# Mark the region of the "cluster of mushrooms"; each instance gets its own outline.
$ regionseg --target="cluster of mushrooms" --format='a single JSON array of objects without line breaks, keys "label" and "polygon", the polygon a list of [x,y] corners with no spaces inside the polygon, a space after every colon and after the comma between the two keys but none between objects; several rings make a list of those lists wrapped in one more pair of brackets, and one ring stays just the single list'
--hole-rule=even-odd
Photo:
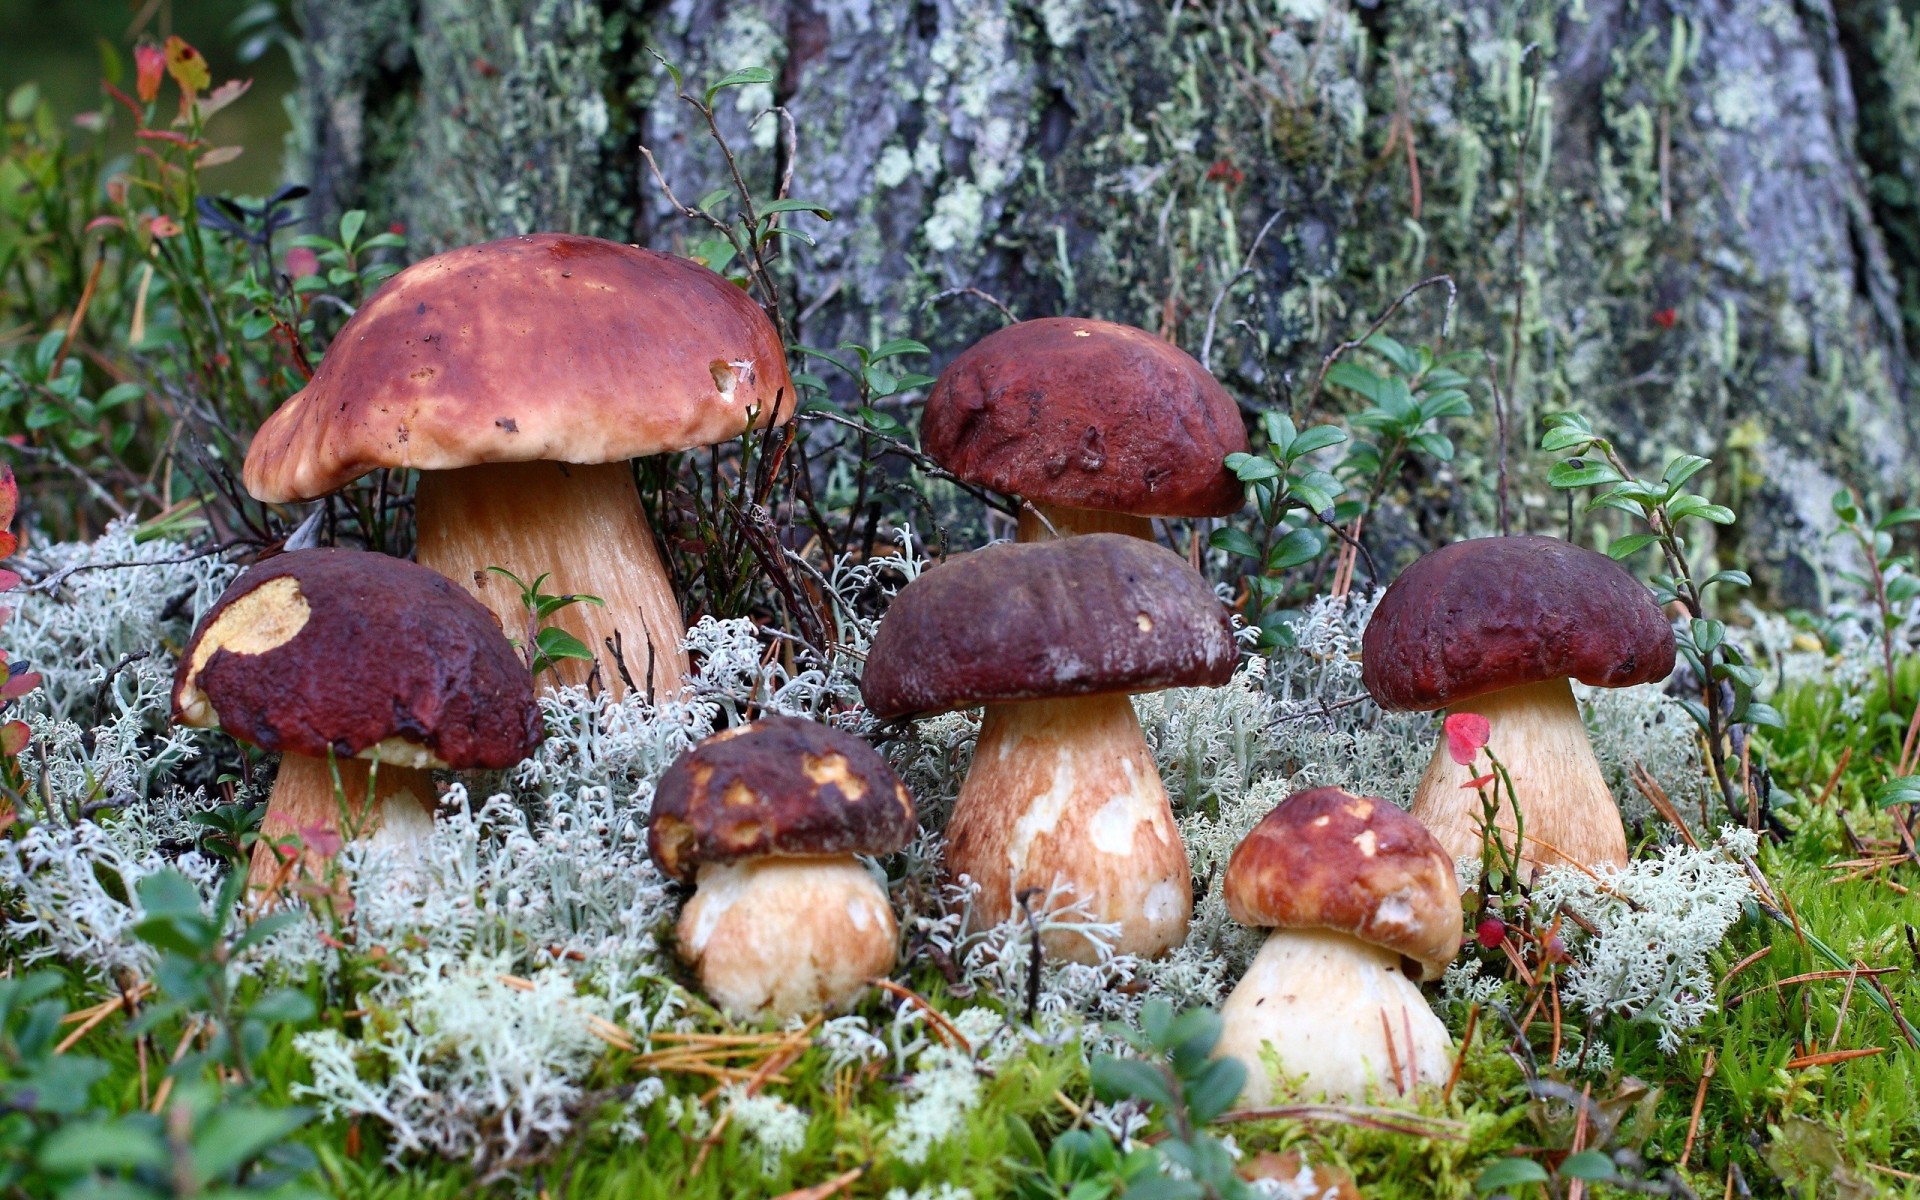
[{"label": "cluster of mushrooms", "polygon": [[[635,488],[631,459],[715,443],[791,417],[793,389],[780,339],[762,312],[728,281],[685,259],[586,237],[544,233],[456,249],[397,274],[345,326],[311,381],[262,426],[244,464],[247,490],[268,503],[315,500],[380,467],[417,469],[418,563],[343,548],[289,550],[248,569],[204,617],[181,657],[173,697],[176,721],[226,732],[282,757],[250,876],[263,889],[321,869],[344,839],[417,840],[432,828],[435,770],[509,768],[541,738],[533,681],[512,640],[533,637],[520,596],[491,566],[606,602],[562,609],[556,622],[597,651],[622,645],[667,690],[687,676],[683,622]],[[960,354],[931,389],[921,428],[926,451],[959,478],[1023,498],[1017,540],[950,557],[896,594],[871,646],[861,687],[868,710],[883,722],[982,708],[974,759],[944,834],[946,872],[971,884],[976,924],[1049,904],[1045,952],[1060,959],[1163,955],[1185,940],[1194,902],[1188,855],[1129,696],[1161,689],[1226,684],[1238,659],[1227,609],[1190,562],[1153,541],[1152,517],[1229,516],[1244,499],[1223,458],[1247,447],[1239,408],[1198,362],[1155,335],[1110,322],[1056,317],[1010,325]],[[1454,858],[1480,852],[1480,808],[1442,743],[1408,813],[1385,800],[1326,787],[1295,793],[1262,819],[1233,853],[1221,884],[1235,920],[1274,932],[1224,1006],[1222,1049],[1249,1064],[1248,1104],[1267,1100],[1277,1072],[1333,1097],[1444,1079],[1451,1047],[1415,982],[1436,979],[1461,948],[1463,919]],[[895,966],[899,934],[881,874],[860,859],[897,851],[917,830],[913,797],[866,741],[816,722],[772,715],[710,736],[664,774],[653,797],[648,852],[664,875],[694,887],[677,926],[678,949],[708,997],[736,1018],[759,1019],[848,1006]],[[1362,643],[1364,683],[1383,707],[1483,712],[1525,812],[1525,862],[1624,863],[1625,833],[1586,738],[1568,680],[1617,686],[1665,676],[1674,641],[1649,592],[1607,557],[1544,537],[1459,542],[1422,558],[1386,591]]]}]

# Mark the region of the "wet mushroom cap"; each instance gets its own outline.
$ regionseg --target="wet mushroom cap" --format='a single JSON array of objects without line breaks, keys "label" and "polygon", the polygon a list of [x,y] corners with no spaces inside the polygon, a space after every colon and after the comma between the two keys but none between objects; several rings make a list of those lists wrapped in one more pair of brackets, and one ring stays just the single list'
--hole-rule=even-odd
[{"label": "wet mushroom cap", "polygon": [[1083,318],[1046,318],[1018,323],[990,334],[959,355],[941,374],[927,400],[922,425],[923,446],[932,457],[963,479],[1045,504],[1155,516],[1224,516],[1244,506],[1244,485],[1223,465],[1226,454],[1247,451],[1246,433],[1235,401],[1195,359],[1162,338],[1129,326]]},{"label": "wet mushroom cap", "polygon": [[676,761],[661,778],[654,796],[648,839],[649,854],[664,875],[691,882],[700,866],[779,856],[805,857],[889,853],[903,846],[916,829],[913,799],[882,757],[862,739],[811,720],[770,715],[750,724],[712,735]]},{"label": "wet mushroom cap", "polygon": [[743,433],[751,409],[756,426],[780,423],[794,412],[794,393],[778,331],[745,291],[690,260],[595,238],[541,232],[460,248],[428,258],[396,274],[346,323],[307,386],[280,407],[255,435],[244,466],[247,491],[268,503],[317,498],[380,466],[444,470],[480,464],[545,460],[596,464],[716,443]]},{"label": "wet mushroom cap", "polygon": [[1400,954],[1420,965],[1425,979],[1437,979],[1459,952],[1463,934],[1462,906],[1453,860],[1420,821],[1385,800],[1326,786],[1292,794],[1256,825],[1231,855],[1223,884],[1230,915],[1244,926],[1295,929],[1330,928]]},{"label": "wet mushroom cap", "polygon": [[1001,543],[954,557],[922,574],[894,597],[870,649],[861,688],[867,707],[881,719],[925,715],[979,704],[1222,685],[1231,678],[1237,656],[1228,615],[1208,584],[1181,557],[1155,544],[1121,534],[1101,533],[1037,543]]},{"label": "wet mushroom cap", "polygon": [[1549,537],[1512,535],[1451,543],[1420,558],[1388,587],[1367,625],[1362,643],[1363,682],[1374,700],[1389,710],[1431,710],[1509,687],[1572,678],[1593,686],[1621,687],[1664,679],[1674,668],[1675,642],[1670,625],[1647,588],[1608,556]]},{"label": "wet mushroom cap", "polygon": [[485,607],[440,574],[406,561],[364,551],[324,548],[283,553],[246,571],[205,615],[180,658],[172,694],[174,720],[184,725],[220,729],[263,749],[317,757],[371,756],[406,767],[505,768],[523,759],[541,739],[541,724],[528,669]]}]

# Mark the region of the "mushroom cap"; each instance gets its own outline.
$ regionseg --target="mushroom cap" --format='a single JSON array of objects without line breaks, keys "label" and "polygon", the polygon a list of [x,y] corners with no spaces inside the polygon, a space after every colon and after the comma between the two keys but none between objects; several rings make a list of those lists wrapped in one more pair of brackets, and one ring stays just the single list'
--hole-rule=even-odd
[{"label": "mushroom cap", "polygon": [[1425,979],[1437,979],[1458,953],[1463,939],[1463,913],[1453,860],[1420,821],[1385,800],[1327,787],[1293,793],[1258,823],[1232,852],[1223,883],[1230,916],[1243,925],[1295,929],[1325,928],[1345,933],[1400,954],[1420,965]]},{"label": "mushroom cap", "polygon": [[1673,669],[1676,643],[1669,623],[1647,588],[1608,556],[1547,536],[1509,536],[1468,540],[1447,545],[1422,556],[1388,587],[1368,623],[1362,642],[1362,682],[1377,703],[1389,710],[1432,710],[1496,690],[1570,677],[1593,686],[1620,687],[1664,679]]},{"label": "mushroom cap", "polygon": [[1085,318],[1042,318],[1002,328],[966,349],[941,373],[926,402],[921,432],[924,448],[936,461],[965,480],[1047,504],[1155,516],[1225,516],[1245,505],[1244,485],[1223,465],[1225,456],[1249,448],[1237,404],[1201,365],[1177,346],[1136,327]]},{"label": "mushroom cap", "polygon": [[750,724],[713,734],[682,756],[663,774],[655,791],[648,837],[649,855],[664,874],[684,882],[692,879],[700,866],[776,856],[827,856],[888,853],[905,844],[917,827],[912,797],[878,752],[856,736],[807,719],[769,715]]},{"label": "mushroom cap", "polygon": [[861,693],[870,711],[882,719],[929,714],[978,704],[1114,693],[1139,693],[1184,686],[1220,686],[1231,678],[1237,655],[1228,614],[1205,580],[1179,556],[1153,543],[1122,534],[1104,533],[1033,543],[1001,543],[951,558],[919,576],[894,597],[868,652]]},{"label": "mushroom cap", "polygon": [[540,233],[458,248],[415,263],[389,280],[343,327],[311,380],[264,423],[250,446],[242,475],[249,493],[268,503],[313,499],[381,466],[442,470],[485,463],[543,460],[596,464],[720,442],[756,426],[786,421],[795,409],[794,391],[778,331],[745,291],[687,259],[591,237]]},{"label": "mushroom cap", "polygon": [[543,736],[530,673],[490,611],[457,585],[425,567],[381,554],[321,547],[281,554],[245,571],[204,616],[181,657],[171,695],[175,722],[202,728],[219,728],[260,748],[315,757],[373,757],[405,767],[504,768],[524,759]]}]

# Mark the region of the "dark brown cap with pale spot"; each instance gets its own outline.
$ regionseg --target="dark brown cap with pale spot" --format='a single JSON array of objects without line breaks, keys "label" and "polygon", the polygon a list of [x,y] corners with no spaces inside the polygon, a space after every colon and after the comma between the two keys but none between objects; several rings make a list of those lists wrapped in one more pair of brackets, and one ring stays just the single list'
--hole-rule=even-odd
[{"label": "dark brown cap with pale spot", "polygon": [[1231,678],[1237,657],[1227,613],[1209,585],[1181,557],[1153,543],[1121,534],[1103,533],[1032,543],[1000,543],[949,559],[921,575],[894,597],[868,653],[861,693],[870,711],[884,720],[988,703],[1115,693],[1141,693],[1182,686],[1220,686]]},{"label": "dark brown cap with pale spot", "polygon": [[1248,450],[1246,434],[1236,403],[1199,363],[1173,344],[1138,328],[1086,318],[1043,318],[1004,327],[968,348],[943,371],[927,400],[921,431],[926,452],[962,479],[1047,504],[1152,516],[1226,516],[1244,505],[1244,486],[1224,465],[1225,455]]},{"label": "dark brown cap with pale spot", "polygon": [[1230,916],[1247,926],[1298,929],[1324,928],[1346,933],[1400,954],[1420,965],[1424,979],[1437,979],[1459,952],[1463,934],[1462,904],[1453,860],[1422,823],[1387,801],[1328,786],[1292,794],[1256,825],[1231,855],[1223,883]]},{"label": "dark brown cap with pale spot", "polygon": [[647,847],[654,862],[669,877],[690,882],[700,865],[776,856],[807,857],[889,853],[903,846],[917,828],[912,797],[881,756],[859,737],[806,719],[770,715],[751,724],[714,734],[677,760],[660,779],[653,802]]},{"label": "dark brown cap with pale spot", "polygon": [[1362,644],[1363,683],[1381,707],[1397,710],[1430,710],[1505,688],[1569,677],[1594,686],[1620,687],[1665,679],[1674,666],[1675,640],[1668,621],[1645,586],[1608,556],[1546,536],[1513,536],[1468,540],[1443,547],[1421,557],[1388,587],[1367,625]]},{"label": "dark brown cap with pale spot", "polygon": [[201,620],[178,665],[172,696],[174,720],[193,727],[216,728],[264,749],[311,756],[367,757],[407,767],[504,768],[521,760],[540,742],[541,726],[529,671],[488,610],[450,580],[411,562],[369,552],[331,548],[294,551],[276,556],[244,572]]},{"label": "dark brown cap with pale spot", "polygon": [[244,466],[244,484],[256,498],[273,502],[315,499],[378,467],[442,470],[487,463],[542,460],[599,463],[712,444],[737,436],[749,426],[783,422],[795,411],[794,392],[778,330],[745,291],[687,259],[594,238],[543,232],[464,247],[422,260],[390,279],[342,328],[310,382],[276,411],[255,435]]}]

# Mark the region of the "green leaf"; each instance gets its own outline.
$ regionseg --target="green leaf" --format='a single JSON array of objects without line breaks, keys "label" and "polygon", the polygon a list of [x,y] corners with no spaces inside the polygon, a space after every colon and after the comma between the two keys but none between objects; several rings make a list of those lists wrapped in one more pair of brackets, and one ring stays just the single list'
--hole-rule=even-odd
[{"label": "green leaf", "polygon": [[1341,361],[1328,371],[1326,383],[1355,392],[1373,403],[1379,403],[1384,381],[1368,369],[1350,361]]},{"label": "green leaf", "polygon": [[1259,545],[1246,530],[1235,527],[1225,527],[1214,530],[1210,537],[1210,546],[1233,554],[1255,559],[1261,558],[1261,551]]},{"label": "green leaf", "polygon": [[1711,464],[1711,460],[1697,455],[1683,454],[1672,460],[1663,473],[1662,480],[1671,488],[1678,488],[1700,471]]},{"label": "green leaf", "polygon": [[1549,472],[1548,481],[1551,487],[1562,489],[1574,489],[1604,484],[1624,482],[1624,477],[1609,464],[1602,462],[1586,462],[1581,459],[1556,464]]},{"label": "green leaf", "polygon": [[1280,466],[1268,458],[1237,452],[1226,457],[1225,464],[1243,483],[1250,483],[1279,477],[1282,473]]},{"label": "green leaf", "polygon": [[192,1152],[194,1171],[202,1181],[224,1178],[286,1138],[310,1119],[310,1111],[300,1108],[268,1108],[249,1105],[226,1104],[216,1109],[210,1116],[195,1125]]},{"label": "green leaf", "polygon": [[350,250],[354,248],[355,242],[363,228],[368,214],[364,210],[354,209],[343,214],[339,222],[340,242],[342,246]]},{"label": "green leaf", "polygon": [[1543,1183],[1549,1181],[1549,1175],[1539,1164],[1527,1159],[1508,1158],[1494,1164],[1482,1173],[1474,1185],[1475,1193],[1485,1193],[1520,1184]]},{"label": "green leaf", "polygon": [[1883,531],[1899,525],[1920,522],[1920,507],[1904,507],[1894,510],[1881,517],[1874,525],[1875,531]]},{"label": "green leaf", "polygon": [[1752,583],[1751,577],[1744,571],[1728,569],[1715,572],[1705,580],[1701,585],[1702,590],[1710,586],[1723,583],[1743,587],[1750,587]]},{"label": "green leaf", "polygon": [[1284,456],[1289,462],[1330,446],[1346,442],[1350,437],[1345,430],[1330,424],[1320,424],[1300,432],[1286,449]]},{"label": "green leaf", "polygon": [[870,351],[869,360],[874,362],[904,354],[929,355],[931,350],[924,344],[912,338],[896,338],[883,343]]},{"label": "green leaf", "polygon": [[1310,528],[1294,529],[1276,542],[1267,557],[1266,566],[1269,571],[1283,571],[1310,561],[1320,556],[1326,548],[1325,536],[1318,530]]},{"label": "green leaf", "polygon": [[1617,561],[1627,558],[1659,540],[1657,535],[1649,533],[1634,533],[1615,538],[1608,546],[1607,552],[1610,557]]},{"label": "green leaf", "polygon": [[715,97],[720,91],[730,88],[758,84],[766,84],[774,81],[776,75],[771,69],[764,67],[749,67],[732,72],[723,77],[708,88],[705,94],[705,102],[708,107],[712,106]]},{"label": "green leaf", "polygon": [[1238,1098],[1246,1084],[1247,1068],[1238,1058],[1225,1057],[1208,1062],[1197,1078],[1187,1084],[1185,1090],[1189,1111],[1196,1122],[1203,1124],[1210,1122],[1230,1108]]},{"label": "green leaf", "polygon": [[1440,433],[1420,433],[1409,439],[1409,446],[1441,462],[1450,462],[1454,456],[1454,446],[1450,439]]},{"label": "green leaf", "polygon": [[1613,1162],[1604,1152],[1597,1150],[1586,1150],[1568,1156],[1558,1167],[1557,1174],[1564,1178],[1571,1178],[1592,1181],[1605,1181],[1617,1178]]},{"label": "green leaf", "polygon": [[1872,800],[1876,806],[1884,808],[1902,804],[1920,804],[1920,776],[1895,776],[1877,786],[1872,793]]},{"label": "green leaf", "polygon": [[140,1127],[129,1121],[95,1120],[64,1125],[51,1133],[40,1146],[37,1158],[41,1169],[55,1175],[90,1174],[97,1171],[111,1171],[133,1167],[162,1168],[170,1161],[165,1144],[157,1129]]},{"label": "green leaf", "polygon": [[1095,1096],[1108,1103],[1136,1097],[1165,1107],[1176,1101],[1164,1069],[1138,1059],[1101,1055],[1093,1060],[1089,1071]]},{"label": "green leaf", "polygon": [[[810,212],[824,221],[831,221],[833,217],[830,210],[813,202],[791,199],[783,199],[770,202],[759,207],[758,211],[763,216],[789,212]],[[872,357],[876,358],[885,357],[877,349]],[[928,352],[924,346],[920,346],[919,352],[924,353]]]},{"label": "green leaf", "polygon": [[548,627],[540,630],[536,637],[536,648],[539,655],[552,662],[557,662],[564,659],[589,660],[593,658],[592,652],[574,635],[556,627]]},{"label": "green leaf", "polygon": [[1701,655],[1709,655],[1724,641],[1725,629],[1724,623],[1717,620],[1696,618],[1690,621],[1690,630],[1694,647]]},{"label": "green leaf", "polygon": [[1590,429],[1564,427],[1549,429],[1542,437],[1540,447],[1544,452],[1555,453],[1576,449],[1583,449],[1592,443],[1593,437]]},{"label": "green leaf", "polygon": [[1380,354],[1390,362],[1400,371],[1409,375],[1418,374],[1419,366],[1411,352],[1401,343],[1383,333],[1374,333],[1366,339],[1363,345],[1368,349]]}]

